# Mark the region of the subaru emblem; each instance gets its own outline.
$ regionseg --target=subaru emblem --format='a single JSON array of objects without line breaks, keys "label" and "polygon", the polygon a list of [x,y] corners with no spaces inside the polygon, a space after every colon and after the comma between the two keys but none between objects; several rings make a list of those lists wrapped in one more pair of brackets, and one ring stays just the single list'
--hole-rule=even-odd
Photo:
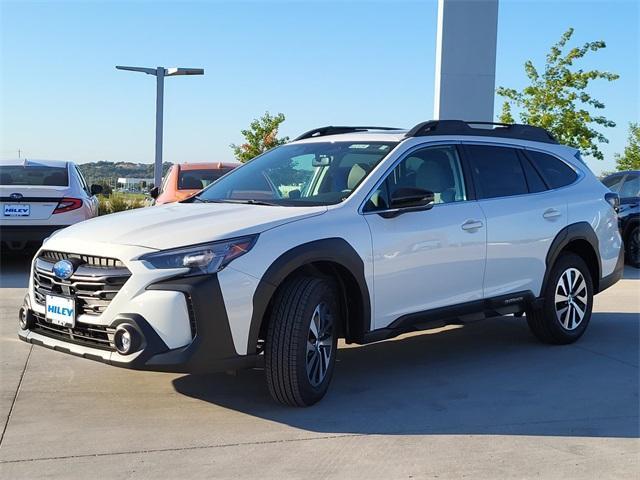
[{"label": "subaru emblem", "polygon": [[9,197],[10,197],[11,200],[21,200],[23,197],[24,196],[20,193],[11,193]]},{"label": "subaru emblem", "polygon": [[61,260],[54,264],[53,268],[53,272],[55,276],[59,278],[64,280],[68,279],[73,275],[75,268],[73,263],[68,260]]}]

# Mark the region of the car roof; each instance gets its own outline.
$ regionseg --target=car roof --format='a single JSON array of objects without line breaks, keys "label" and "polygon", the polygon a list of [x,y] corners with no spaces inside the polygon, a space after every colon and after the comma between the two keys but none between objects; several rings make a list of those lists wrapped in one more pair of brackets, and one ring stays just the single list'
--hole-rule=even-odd
[{"label": "car roof", "polygon": [[35,159],[0,159],[0,165],[17,166],[22,166],[27,167],[32,166],[55,167],[66,167],[68,163],[73,163],[71,162],[57,160]]},{"label": "car roof", "polygon": [[202,163],[185,163],[177,164],[181,170],[213,170],[234,168],[239,166],[242,164],[238,162],[204,162]]}]

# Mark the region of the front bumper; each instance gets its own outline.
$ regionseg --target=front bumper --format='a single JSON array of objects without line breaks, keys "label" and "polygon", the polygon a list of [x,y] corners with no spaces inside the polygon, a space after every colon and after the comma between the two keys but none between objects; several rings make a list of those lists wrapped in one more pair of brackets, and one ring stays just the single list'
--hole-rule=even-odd
[{"label": "front bumper", "polygon": [[[150,323],[153,319],[147,319],[137,313],[122,313],[115,315],[107,328],[114,329],[123,323],[131,326],[140,336],[139,348],[132,354],[122,355],[116,351],[92,347],[63,340],[39,330],[19,330],[18,335],[21,340],[63,352],[121,367],[140,370],[183,373],[202,373],[255,367],[258,355],[238,355],[235,349],[222,294],[217,275],[204,275],[194,277],[179,277],[150,284],[145,290],[172,292],[184,294],[192,330],[194,334],[190,343],[181,347],[171,349]],[[31,312],[28,298],[24,307]]]}]

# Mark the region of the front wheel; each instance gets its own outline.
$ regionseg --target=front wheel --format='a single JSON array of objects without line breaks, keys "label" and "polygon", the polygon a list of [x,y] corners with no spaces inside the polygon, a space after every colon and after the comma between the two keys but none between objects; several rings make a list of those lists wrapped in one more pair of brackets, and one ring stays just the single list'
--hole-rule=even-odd
[{"label": "front wheel", "polygon": [[340,312],[334,285],[325,279],[313,277],[301,276],[292,279],[283,286],[276,296],[270,317],[265,347],[265,371],[268,388],[273,398],[283,404],[293,406],[309,406],[320,400],[326,393],[332,376],[336,357],[338,324],[340,317]]},{"label": "front wheel", "polygon": [[590,320],[593,304],[593,284],[589,269],[582,258],[572,253],[567,253],[560,256],[552,268],[543,294],[543,306],[539,308],[532,308],[526,312],[527,322],[532,332],[537,338],[546,343],[557,344],[567,344],[572,343],[582,336],[587,327]]}]

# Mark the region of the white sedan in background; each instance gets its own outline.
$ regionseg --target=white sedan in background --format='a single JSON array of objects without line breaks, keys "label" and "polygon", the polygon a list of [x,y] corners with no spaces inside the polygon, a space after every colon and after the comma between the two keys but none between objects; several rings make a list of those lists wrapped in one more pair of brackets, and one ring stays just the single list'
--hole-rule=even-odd
[{"label": "white sedan in background", "polygon": [[75,163],[62,161],[21,159],[0,161],[0,239],[3,248],[8,248],[12,250],[22,249],[31,243],[39,244],[55,231],[98,215],[98,200],[95,196],[103,190],[99,184],[89,187]]}]

